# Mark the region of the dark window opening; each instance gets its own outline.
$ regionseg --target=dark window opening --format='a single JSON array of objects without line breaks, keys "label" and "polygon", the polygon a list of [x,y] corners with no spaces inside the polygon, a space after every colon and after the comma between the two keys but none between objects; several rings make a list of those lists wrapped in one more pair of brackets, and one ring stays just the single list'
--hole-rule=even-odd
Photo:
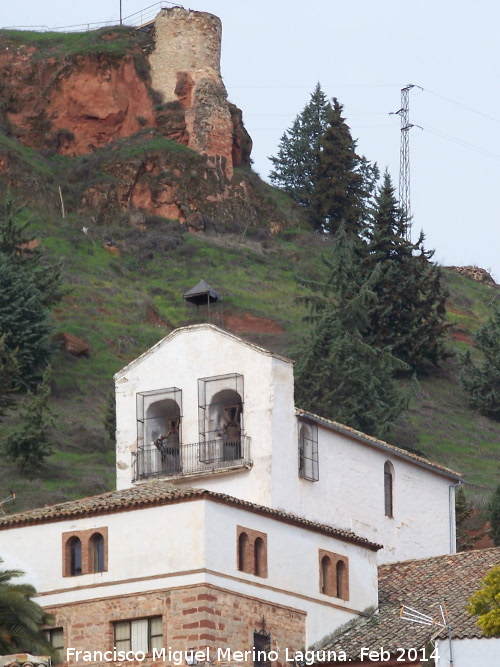
[{"label": "dark window opening", "polygon": [[321,593],[327,595],[331,595],[331,576],[332,564],[330,559],[328,556],[324,556],[321,561],[321,566],[320,579],[321,577],[320,587]]},{"label": "dark window opening", "polygon": [[246,533],[242,532],[238,538],[238,569],[241,571],[246,572],[248,571],[247,562],[247,555],[248,545],[249,539]]},{"label": "dark window opening", "polygon": [[263,563],[265,552],[265,547],[264,542],[262,538],[258,537],[255,541],[254,546],[254,574],[257,576],[262,576],[263,572]]},{"label": "dark window opening", "polygon": [[339,560],[336,565],[336,586],[337,592],[336,597],[344,600],[346,593],[345,579],[346,575],[346,567],[343,561]]},{"label": "dark window opening", "polygon": [[72,537],[69,542],[70,571],[70,576],[78,576],[82,574],[82,547],[80,539],[77,537]]},{"label": "dark window opening", "polygon": [[55,659],[58,664],[64,661],[64,635],[63,628],[52,628],[43,632],[48,643],[56,650],[57,654]]},{"label": "dark window opening", "polygon": [[93,572],[96,573],[105,571],[105,544],[104,537],[99,533],[97,533],[92,536],[90,541],[91,551],[91,561],[90,561],[93,565]]},{"label": "dark window opening", "polygon": [[255,652],[254,667],[271,667],[271,662],[269,658],[269,653],[271,650],[271,635],[263,630],[254,633],[254,650]]},{"label": "dark window opening", "polygon": [[385,516],[392,518],[394,517],[393,510],[393,470],[391,464],[387,461],[384,466],[384,494],[385,512]]},{"label": "dark window opening", "polygon": [[316,424],[302,423],[299,422],[299,476],[310,481],[318,481],[319,479],[318,433],[318,429]]}]

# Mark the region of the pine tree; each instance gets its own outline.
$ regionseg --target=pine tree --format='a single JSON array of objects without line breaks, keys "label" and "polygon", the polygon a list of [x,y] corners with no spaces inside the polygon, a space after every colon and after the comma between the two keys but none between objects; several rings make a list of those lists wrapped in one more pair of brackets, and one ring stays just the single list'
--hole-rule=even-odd
[{"label": "pine tree", "polygon": [[468,394],[471,405],[485,415],[500,422],[500,310],[499,306],[493,306],[491,313],[487,321],[479,330],[474,339],[475,345],[483,357],[482,361],[475,363],[472,359],[470,349],[461,357],[462,367],[460,375],[461,384]]},{"label": "pine tree", "polygon": [[43,303],[43,296],[36,286],[34,278],[12,259],[0,253],[0,335],[3,339],[6,352],[16,354],[19,371],[18,382],[23,387],[33,386],[38,380],[50,357],[51,349],[49,342],[49,338],[52,328],[49,312]]},{"label": "pine tree", "polygon": [[16,381],[18,374],[18,365],[16,352],[7,350],[5,344],[5,336],[0,337],[0,421],[4,417],[6,412],[13,405],[13,396],[16,389]]},{"label": "pine tree", "polygon": [[364,257],[362,266],[364,275],[369,276],[378,264],[381,268],[379,277],[373,287],[376,297],[369,315],[369,342],[377,348],[390,347],[394,355],[405,362],[414,370],[424,371],[432,366],[438,366],[441,361],[448,356],[445,346],[448,325],[446,321],[446,290],[442,287],[440,268],[430,262],[434,252],[425,250],[423,233],[414,244],[406,238],[406,221],[399,207],[389,174],[386,170],[382,183],[378,189],[367,234],[368,242],[363,251]]},{"label": "pine tree", "polygon": [[50,394],[50,380],[51,370],[49,365],[45,370],[42,381],[37,388],[34,394],[29,393],[27,401],[19,413],[16,425],[11,428],[4,441],[4,450],[8,458],[17,463],[22,472],[33,472],[40,468],[46,457],[52,452],[48,432],[48,427],[52,422],[52,417],[48,407],[48,401]]},{"label": "pine tree", "polygon": [[25,208],[24,204],[18,205],[8,194],[0,206],[0,253],[20,266],[33,277],[34,283],[40,293],[42,305],[49,308],[60,301],[63,295],[61,286],[62,278],[62,263],[54,264],[47,263],[44,259],[44,253],[34,236],[27,232],[30,223],[29,219],[22,224],[17,220],[24,215]]},{"label": "pine tree", "polygon": [[335,97],[332,111],[330,115],[327,129],[319,141],[316,153],[317,160],[313,174],[313,190],[311,204],[311,220],[316,228],[334,234],[343,222],[348,235],[359,235],[363,232],[368,213],[368,205],[379,173],[376,164],[371,165],[366,158],[358,155],[356,151],[356,141],[352,138],[350,130],[342,115],[343,107]]},{"label": "pine tree", "polygon": [[310,312],[309,320],[312,326],[308,336],[298,352],[296,367],[296,396],[301,407],[377,437],[383,437],[393,422],[407,406],[411,395],[400,390],[393,379],[394,371],[406,369],[406,365],[394,358],[388,350],[377,350],[364,342],[362,332],[366,325],[366,312],[374,297],[370,282],[376,278],[376,274],[361,284],[356,275],[353,245],[342,225],[337,235],[331,258],[324,258],[330,273],[327,281],[322,284],[306,281],[301,283],[313,291],[306,299]]},{"label": "pine tree", "polygon": [[8,570],[0,569],[0,655],[19,653],[25,652],[37,655],[50,655],[55,657],[54,648],[46,641],[42,628],[46,625],[51,625],[55,622],[53,616],[42,609],[32,598],[36,596],[37,592],[34,587],[26,583],[16,584],[11,580],[24,576],[24,572],[17,570]]},{"label": "pine tree", "polygon": [[331,106],[319,83],[318,83],[308,103],[296,118],[290,129],[286,130],[281,139],[277,156],[269,158],[273,164],[274,169],[270,173],[270,181],[284,191],[302,206],[306,208],[310,206],[313,187],[313,175],[317,157],[316,150],[319,140],[327,128]]},{"label": "pine tree", "polygon": [[462,487],[460,487],[456,490],[455,503],[456,542],[456,548],[458,552],[467,551],[473,549],[476,540],[470,537],[467,531],[466,526],[467,521],[473,513],[473,506],[467,499],[464,491]]},{"label": "pine tree", "polygon": [[498,485],[492,497],[488,506],[488,512],[487,514],[490,525],[489,535],[493,541],[495,546],[500,546],[500,485]]}]

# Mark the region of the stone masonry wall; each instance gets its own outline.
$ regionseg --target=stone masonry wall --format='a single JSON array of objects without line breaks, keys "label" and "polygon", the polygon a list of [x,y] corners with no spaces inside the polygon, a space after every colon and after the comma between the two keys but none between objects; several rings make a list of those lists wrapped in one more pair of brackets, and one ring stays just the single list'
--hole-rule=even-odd
[{"label": "stone masonry wall", "polygon": [[211,14],[175,7],[161,10],[155,21],[155,48],[150,57],[153,88],[162,95],[164,103],[179,102],[185,110],[186,129],[189,136],[188,146],[199,153],[207,155],[214,167],[221,167],[230,181],[233,173],[233,124],[225,87],[220,74],[220,61],[222,26],[219,18]]},{"label": "stone masonry wall", "polygon": [[[62,627],[64,632],[64,648],[70,647],[84,651],[104,651],[114,649],[114,622],[162,615],[163,622],[163,647],[178,651],[211,648],[211,659],[216,655],[215,649],[229,647],[233,650],[251,650],[253,643],[253,632],[261,630],[264,616],[266,631],[271,633],[271,649],[280,648],[280,660],[272,665],[279,667],[284,665],[285,647],[294,650],[304,648],[306,635],[306,614],[302,611],[267,603],[257,598],[239,594],[203,583],[179,589],[152,591],[120,597],[98,599],[48,608],[56,617],[55,627]],[[153,663],[151,656],[143,662],[110,663],[119,667],[147,667],[164,664],[157,661]],[[69,667],[83,664],[81,655],[79,661],[69,661]],[[242,663],[249,667],[253,666],[253,660]],[[88,665],[100,662],[84,662]],[[166,660],[165,665],[174,664]]]}]

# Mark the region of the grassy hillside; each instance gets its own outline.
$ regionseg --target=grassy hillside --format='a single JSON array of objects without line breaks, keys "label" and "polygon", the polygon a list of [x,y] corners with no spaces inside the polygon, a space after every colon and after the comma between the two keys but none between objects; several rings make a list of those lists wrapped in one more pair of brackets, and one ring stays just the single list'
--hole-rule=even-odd
[{"label": "grassy hillside", "polygon": [[[247,169],[236,170],[235,182],[240,183],[238,195],[215,206],[207,196],[209,181],[200,178],[204,163],[200,156],[147,128],[133,136],[108,145],[92,154],[74,158],[28,148],[7,133],[0,134],[0,193],[28,202],[22,217],[31,221],[31,230],[45,247],[49,260],[63,260],[66,295],[54,313],[54,331],[72,334],[89,344],[90,356],[77,358],[61,350],[54,351],[51,407],[56,421],[52,431],[53,451],[43,470],[22,477],[14,466],[3,459],[0,468],[0,500],[13,488],[18,498],[5,506],[8,512],[110,490],[114,484],[114,445],[108,440],[103,425],[103,415],[110,392],[113,374],[173,329],[196,319],[196,310],[185,309],[182,295],[203,277],[223,294],[225,326],[272,350],[293,357],[303,329],[303,308],[297,300],[301,291],[295,277],[322,278],[321,257],[329,245],[305,226],[299,210],[283,193],[266,184]],[[465,473],[471,493],[481,502],[500,480],[500,426],[470,409],[457,381],[458,363],[455,355],[441,369],[421,379],[419,392],[388,438],[391,443],[423,452],[429,458]],[[120,208],[116,190],[127,188],[139,163],[158,159],[162,177],[177,178],[191,197],[197,187],[206,204],[203,233],[191,233],[180,223],[148,214],[136,219],[133,210]],[[499,292],[497,286],[486,286],[445,269],[444,275],[449,291],[448,316],[451,323],[449,346],[454,353],[464,350]],[[81,204],[84,193],[99,190],[102,202],[114,195],[114,206],[99,208],[99,214]],[[70,39],[51,37],[53,51],[66,55],[84,48]],[[15,418],[14,411],[0,427],[0,439]],[[60,187],[67,215],[61,218]],[[102,47],[85,41],[85,49]],[[125,32],[123,49],[129,46]]]},{"label": "grassy hillside", "polygon": [[[294,344],[301,335],[303,310],[296,300],[300,292],[294,276],[321,277],[321,255],[326,245],[310,231],[294,230],[261,240],[256,232],[190,234],[176,222],[156,219],[147,231],[139,231],[124,223],[98,227],[74,214],[64,219],[54,212],[32,209],[32,227],[53,259],[63,257],[66,295],[55,313],[55,329],[73,334],[90,344],[89,358],[76,358],[62,351],[55,351],[52,408],[57,422],[52,431],[54,450],[43,471],[32,478],[21,478],[13,466],[4,463],[0,472],[0,485],[5,495],[13,487],[19,498],[7,507],[11,511],[95,493],[114,488],[114,450],[103,429],[103,413],[114,373],[174,328],[196,319],[196,310],[185,309],[181,295],[202,277],[224,294],[224,315],[233,328],[238,325],[249,330],[243,335],[278,352],[294,356]],[[420,450],[431,459],[464,472],[474,494],[480,499],[498,482],[500,463],[500,426],[470,409],[457,381],[457,360],[452,358],[443,368],[421,380],[419,393],[388,439],[395,444]],[[462,339],[472,336],[497,290],[445,271],[445,276],[450,292],[451,348],[456,351],[468,345]],[[103,247],[108,242],[120,249],[120,255],[113,255]]]}]

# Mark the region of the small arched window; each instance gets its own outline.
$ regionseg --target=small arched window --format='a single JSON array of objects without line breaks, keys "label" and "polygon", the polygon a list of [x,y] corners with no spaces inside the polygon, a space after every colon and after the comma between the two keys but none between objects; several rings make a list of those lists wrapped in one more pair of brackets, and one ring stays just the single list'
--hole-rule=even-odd
[{"label": "small arched window", "polygon": [[345,563],[341,560],[338,560],[336,566],[336,590],[337,592],[336,597],[342,599],[346,599],[347,591],[346,581],[347,571]]},{"label": "small arched window", "polygon": [[385,516],[393,519],[394,513],[394,470],[392,464],[387,460],[384,465],[384,494]]},{"label": "small arched window", "polygon": [[329,557],[325,555],[321,560],[320,585],[320,593],[327,595],[331,595],[332,572],[332,565],[331,561]]},{"label": "small arched window", "polygon": [[69,541],[68,545],[69,551],[69,570],[70,576],[77,576],[82,574],[82,545],[80,539],[77,537],[72,537]]},{"label": "small arched window", "polygon": [[89,561],[92,565],[94,573],[103,572],[105,571],[105,541],[103,536],[99,533],[95,533],[91,538],[89,543],[90,547]]},{"label": "small arched window", "polygon": [[249,540],[248,536],[245,532],[241,532],[238,538],[238,570],[245,572],[248,572],[247,558],[248,544]]},{"label": "small arched window", "polygon": [[259,537],[257,537],[254,543],[254,574],[257,576],[264,576],[263,572],[264,568],[265,551],[265,547],[263,539]]}]

